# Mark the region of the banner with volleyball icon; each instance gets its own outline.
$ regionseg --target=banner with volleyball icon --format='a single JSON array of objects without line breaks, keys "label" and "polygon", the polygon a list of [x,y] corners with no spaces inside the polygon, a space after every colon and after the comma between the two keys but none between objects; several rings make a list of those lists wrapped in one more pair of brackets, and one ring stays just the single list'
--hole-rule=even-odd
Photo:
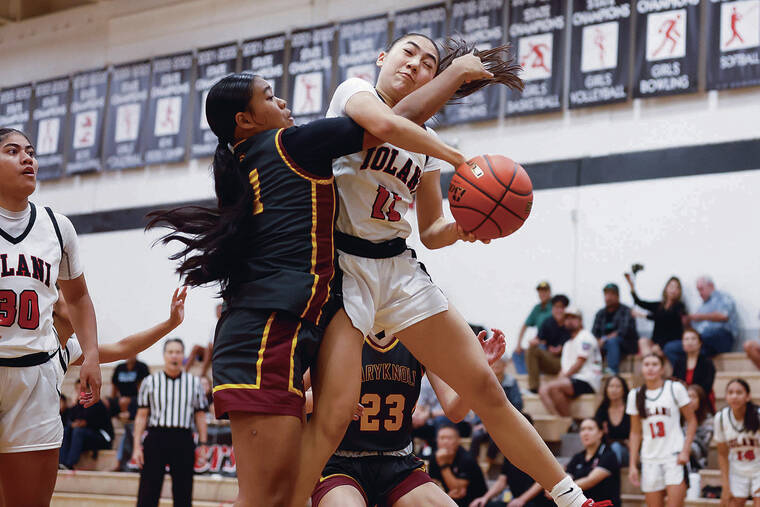
[{"label": "banner with volleyball icon", "polygon": [[707,67],[706,72],[708,89],[726,89],[760,85],[760,0],[709,0],[707,11]]},{"label": "banner with volleyball icon", "polygon": [[636,35],[635,82],[633,92],[635,97],[659,96],[695,92],[698,86],[699,33],[700,19],[700,0],[675,0],[671,1],[653,0],[636,0],[635,5],[638,13]]},{"label": "banner with volleyball icon", "polygon": [[338,78],[340,83],[350,78],[358,77],[367,81],[374,85],[376,81],[378,70],[376,63],[379,53],[385,50],[388,44],[388,19],[386,15],[354,20],[341,23],[338,29]]},{"label": "banner with volleyball icon", "polygon": [[566,26],[565,17],[567,6],[566,0],[515,0],[510,2],[509,19],[509,39],[515,47],[518,61],[523,67],[522,78],[525,82],[525,88],[522,93],[507,89],[506,116],[514,116],[560,110],[562,106],[565,60],[564,55]]},{"label": "banner with volleyball icon", "polygon": [[629,88],[630,67],[628,63],[628,57],[630,49],[630,28],[632,12],[630,0],[611,0],[600,2],[590,2],[586,0],[574,0],[571,21],[571,49],[569,107],[573,108],[627,101]]},{"label": "banner with volleyball icon", "polygon": [[[487,50],[500,45],[504,43],[505,26],[504,21],[504,3],[500,0],[465,0],[453,2],[451,8],[450,28],[449,32],[452,37],[462,39],[468,43],[475,44],[476,50]],[[496,86],[489,86],[463,99],[459,103],[446,106],[442,116],[442,123],[451,125],[472,121],[491,119],[498,117],[502,92],[502,87]]]},{"label": "banner with volleyball icon", "polygon": [[72,93],[66,145],[67,149],[66,173],[71,174],[92,171],[101,170],[102,140],[102,134],[105,112],[105,106],[108,89],[108,73],[105,69],[76,74],[72,79]]},{"label": "banner with volleyball icon", "polygon": [[288,68],[288,105],[297,124],[303,124],[324,117],[327,109],[332,91],[333,77],[332,69],[335,50],[335,37],[336,27],[332,25],[325,25],[304,30],[294,31],[291,36],[291,50]]},{"label": "banner with volleyball icon", "polygon": [[115,170],[143,166],[143,159],[140,144],[150,87],[151,65],[148,61],[121,65],[114,67],[111,73],[111,78],[104,144],[105,167],[110,170]]},{"label": "banner with volleyball icon", "polygon": [[146,164],[158,164],[182,161],[186,158],[188,143],[192,71],[193,67],[193,56],[191,52],[157,58],[153,60],[152,84],[147,119],[145,126],[146,130],[143,140],[144,159]]},{"label": "banner with volleyball icon", "polygon": [[191,148],[191,158],[207,157],[213,155],[218,144],[218,140],[215,134],[211,131],[206,118],[205,110],[206,98],[211,87],[222,78],[236,71],[237,66],[238,48],[237,44],[232,43],[216,47],[199,50],[197,54],[197,76],[194,83],[193,134]]},{"label": "banner with volleyball icon", "polygon": [[35,147],[35,151],[39,166],[37,178],[42,180],[60,177],[63,171],[64,159],[64,136],[67,120],[69,105],[70,79],[66,77],[35,84],[32,105],[32,119],[30,132],[31,140]]}]

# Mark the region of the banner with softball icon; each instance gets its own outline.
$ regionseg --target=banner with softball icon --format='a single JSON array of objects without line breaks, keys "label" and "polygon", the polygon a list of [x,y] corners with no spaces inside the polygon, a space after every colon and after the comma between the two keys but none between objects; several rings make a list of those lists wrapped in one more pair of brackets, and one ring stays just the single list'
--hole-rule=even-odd
[{"label": "banner with softball icon", "polygon": [[[505,30],[504,25],[504,3],[500,0],[465,0],[453,2],[451,10],[450,28],[449,32],[452,37],[460,38],[469,43],[475,44],[477,50],[487,50],[503,44]],[[498,117],[502,90],[496,86],[489,86],[463,99],[459,103],[446,106],[442,118],[442,123],[450,125],[473,121],[492,119]]]},{"label": "banner with softball icon", "polygon": [[708,89],[725,89],[760,85],[760,0],[709,0],[707,8],[707,64],[706,73]]},{"label": "banner with softball icon", "polygon": [[62,175],[64,163],[64,134],[67,122],[69,103],[70,79],[66,77],[35,84],[32,106],[32,120],[30,133],[39,165],[37,178],[41,180],[56,178]]},{"label": "banner with softball icon", "polygon": [[112,69],[107,116],[104,152],[106,169],[115,170],[143,166],[143,161],[141,147],[142,127],[145,116],[150,87],[151,63],[146,61],[117,66]]},{"label": "banner with softball icon", "polygon": [[270,85],[275,96],[284,97],[284,72],[286,37],[285,33],[281,33],[247,41],[242,44],[241,52],[242,56],[242,71],[251,72],[264,78]]},{"label": "banner with softball icon", "polygon": [[333,80],[332,70],[336,27],[331,24],[293,32],[291,36],[291,47],[290,60],[288,66],[288,104],[296,124],[303,124],[324,117],[331,96]]},{"label": "banner with softball icon", "polygon": [[569,102],[568,108],[584,107],[625,101],[628,97],[630,76],[628,58],[630,47],[630,25],[632,8],[630,0],[574,0],[571,18],[571,48]]},{"label": "banner with softball icon", "polygon": [[635,82],[633,92],[635,97],[659,96],[695,92],[698,86],[699,33],[700,19],[700,0],[636,0],[635,4],[638,16],[636,33]]},{"label": "banner with softball icon", "polygon": [[517,60],[524,69],[520,77],[526,82],[523,93],[507,89],[506,116],[513,116],[561,110],[562,104],[562,96],[564,79],[565,17],[567,6],[566,0],[515,0],[510,3],[509,18],[509,39],[516,49]]},{"label": "banner with softball icon", "polygon": [[376,81],[378,70],[376,63],[379,54],[386,49],[388,42],[388,19],[385,15],[348,21],[340,24],[338,30],[338,61],[339,83],[354,77],[362,78],[374,85]]},{"label": "banner with softball icon", "polygon": [[393,20],[393,40],[408,33],[420,33],[434,40],[439,47],[443,45],[446,33],[446,26],[447,14],[445,2],[441,2],[420,7],[405,10],[395,13]]},{"label": "banner with softball icon", "polygon": [[197,54],[197,75],[194,85],[193,130],[191,149],[191,157],[195,158],[211,156],[215,152],[218,142],[216,135],[210,130],[205,113],[206,98],[211,87],[223,77],[235,72],[237,67],[238,45],[233,43],[211,48],[199,50]]},{"label": "banner with softball icon", "polygon": [[186,160],[190,119],[190,94],[193,63],[193,53],[184,53],[153,59],[152,84],[147,119],[145,126],[146,131],[143,140],[144,159],[146,164],[159,164]]},{"label": "banner with softball icon", "polygon": [[66,173],[71,174],[101,170],[102,138],[106,100],[108,89],[108,69],[102,69],[77,74],[71,79],[72,93],[67,133],[66,152]]}]

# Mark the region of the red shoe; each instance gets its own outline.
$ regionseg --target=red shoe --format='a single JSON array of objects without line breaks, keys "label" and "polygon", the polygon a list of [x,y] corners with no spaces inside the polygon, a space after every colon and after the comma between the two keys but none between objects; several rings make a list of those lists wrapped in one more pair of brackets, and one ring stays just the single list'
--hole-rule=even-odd
[{"label": "red shoe", "polygon": [[586,502],[583,503],[582,507],[612,507],[613,503],[609,500],[597,501],[595,501],[591,499],[587,499]]}]

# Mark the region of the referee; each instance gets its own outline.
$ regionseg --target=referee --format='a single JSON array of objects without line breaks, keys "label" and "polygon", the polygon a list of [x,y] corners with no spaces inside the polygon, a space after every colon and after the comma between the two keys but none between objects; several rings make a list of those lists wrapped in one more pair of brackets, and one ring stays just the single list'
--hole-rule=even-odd
[{"label": "referee", "polygon": [[[175,507],[191,507],[195,452],[195,446],[191,427],[194,416],[204,457],[207,440],[207,425],[205,415],[207,403],[198,377],[183,371],[184,345],[181,339],[171,338],[164,343],[164,367],[162,371],[152,374],[143,380],[138,397],[138,408],[134,429],[135,446],[132,457],[141,469],[137,507],[154,507],[158,506],[165,473],[165,467],[169,466],[172,479],[172,490]],[[139,442],[147,426],[148,433],[140,447]]]}]

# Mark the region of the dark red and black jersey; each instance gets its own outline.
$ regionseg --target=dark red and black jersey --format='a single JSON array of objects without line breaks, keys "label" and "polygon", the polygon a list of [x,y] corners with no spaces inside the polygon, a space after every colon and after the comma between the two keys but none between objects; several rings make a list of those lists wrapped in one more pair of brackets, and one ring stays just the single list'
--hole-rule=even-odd
[{"label": "dark red and black jersey", "polygon": [[420,383],[424,370],[422,366],[398,339],[383,348],[370,338],[365,338],[362,356],[362,378],[360,402],[365,407],[360,420],[351,422],[339,449],[347,451],[395,451],[403,449],[411,443],[412,423],[412,414],[420,393]]},{"label": "dark red and black jersey", "polygon": [[262,132],[239,143],[233,148],[241,169],[252,187],[251,219],[245,224],[245,235],[239,246],[245,260],[240,270],[232,273],[229,283],[233,289],[227,299],[229,308],[248,308],[286,311],[300,318],[317,324],[324,305],[328,298],[334,271],[334,249],[333,236],[337,205],[336,192],[332,170],[332,160],[361,150],[365,131],[349,118],[334,118],[315,121],[303,126]]}]

